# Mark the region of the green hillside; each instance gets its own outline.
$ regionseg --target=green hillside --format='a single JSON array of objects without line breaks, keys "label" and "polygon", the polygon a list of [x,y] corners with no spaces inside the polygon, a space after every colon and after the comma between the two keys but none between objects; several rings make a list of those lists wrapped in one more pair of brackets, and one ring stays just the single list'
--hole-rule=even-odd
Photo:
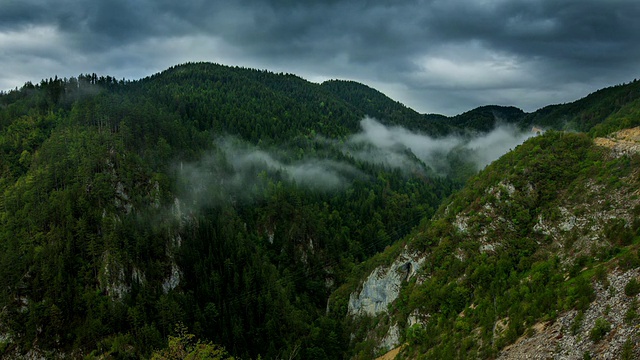
[{"label": "green hillside", "polygon": [[[637,108],[637,103],[640,98],[640,82],[636,80],[631,83],[613,86],[599,90],[583,98],[573,102],[565,104],[551,105],[545,107],[527,115],[520,123],[524,126],[536,126],[553,129],[585,132],[589,132],[611,116],[614,116],[625,108],[629,106]],[[624,127],[618,127],[617,130]],[[613,126],[610,130],[614,130]]]},{"label": "green hillside", "polygon": [[514,107],[497,106],[493,105],[489,105],[487,106],[483,106],[455,116],[451,118],[446,123],[461,130],[472,130],[486,132],[491,130],[498,125],[515,124],[522,120],[525,114],[522,110]]},{"label": "green hillside", "polygon": [[[186,351],[219,352],[220,346],[237,358],[367,359],[384,351],[391,338],[383,339],[393,325],[397,327],[397,340],[410,344],[402,353],[406,358],[494,357],[538,321],[555,319],[563,312],[589,310],[592,274],[625,261],[631,271],[636,268],[637,155],[612,155],[610,149],[594,146],[591,138],[639,124],[637,82],[605,89],[573,103],[548,107],[528,114],[514,107],[484,106],[454,117],[420,114],[364,84],[336,80],[315,84],[293,75],[206,63],[178,65],[146,78],[133,81],[92,74],[67,79],[53,78],[0,95],[0,357],[40,356],[46,358],[161,358]],[[372,270],[393,263],[410,252],[415,261],[403,262],[399,298],[376,316],[358,316],[357,293]],[[600,240],[590,243],[587,225],[573,238],[558,229],[569,211],[577,218],[592,214]],[[485,165],[528,136],[532,125],[555,129],[576,129],[590,133],[550,132],[526,142],[476,175]],[[504,333],[486,330],[507,317]],[[541,234],[539,222],[553,230]]]},{"label": "green hillside", "polygon": [[438,205],[459,184],[435,175],[419,160],[412,173],[351,157],[339,144],[358,129],[365,111],[337,97],[320,86],[290,75],[202,63],[181,65],[139,81],[123,81],[89,74],[70,79],[49,79],[0,96],[0,294],[2,349],[7,355],[32,351],[51,353],[111,354],[116,357],[145,357],[164,346],[178,323],[198,338],[225,346],[231,353],[245,357],[273,358],[297,352],[306,358],[338,358],[347,345],[339,321],[324,316],[328,296],[354,266],[402,237],[424,217],[429,217]]},{"label": "green hillside", "polygon": [[[351,305],[355,296],[364,305],[380,289],[376,283],[393,283],[394,273],[404,271],[397,264],[412,264],[421,268],[398,283],[401,289],[387,310],[367,315],[364,308],[350,309],[347,317],[352,334],[351,356],[362,359],[371,358],[385,352],[390,347],[381,346],[391,334],[398,334],[395,346],[405,343],[399,357],[429,359],[519,358],[535,350],[524,345],[506,347],[517,341],[521,344],[542,332],[537,346],[541,356],[581,356],[585,353],[604,356],[598,341],[610,332],[624,334],[617,346],[611,343],[608,354],[637,354],[636,347],[622,348],[622,342],[633,344],[639,340],[636,291],[632,289],[640,262],[638,247],[640,240],[638,168],[640,157],[636,150],[623,155],[606,147],[596,146],[587,135],[551,131],[528,141],[489,166],[443,204],[431,220],[422,224],[407,239],[404,247],[394,248],[381,255],[384,261],[372,260],[360,277],[334,293],[332,300],[337,312],[344,312],[348,301]],[[375,284],[368,277],[375,267],[379,278]],[[543,332],[547,327],[556,329],[553,334]]]},{"label": "green hillside", "polygon": [[364,111],[366,115],[379,119],[384,119],[386,125],[400,125],[413,130],[419,130],[432,135],[444,135],[449,133],[454,129],[443,120],[448,118],[437,114],[432,116],[420,114],[397,101],[394,101],[382,93],[363,84],[352,81],[331,80],[323,83],[322,87],[326,89],[348,103]]}]

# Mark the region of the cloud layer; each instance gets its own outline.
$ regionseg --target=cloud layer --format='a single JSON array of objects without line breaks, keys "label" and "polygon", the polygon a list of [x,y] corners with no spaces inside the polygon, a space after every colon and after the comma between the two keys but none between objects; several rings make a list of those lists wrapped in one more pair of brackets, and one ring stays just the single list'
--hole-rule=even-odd
[{"label": "cloud layer", "polygon": [[336,191],[346,188],[355,178],[365,178],[364,174],[348,163],[310,157],[292,160],[294,156],[284,149],[269,151],[259,148],[233,137],[220,138],[216,143],[217,150],[205,156],[197,162],[185,164],[181,163],[176,165],[176,172],[178,176],[180,197],[188,203],[197,208],[230,201],[253,201],[263,196],[270,182],[284,181],[308,188],[314,191]]},{"label": "cloud layer", "polygon": [[0,2],[0,89],[6,89],[53,76],[74,76],[81,72],[96,72],[117,77],[139,78],[185,61],[210,61],[296,73],[310,80],[341,78],[357,80],[377,88],[421,112],[436,112],[451,115],[488,103],[520,106],[529,111],[546,104],[573,100],[601,87],[632,80],[640,71],[640,3],[636,0],[568,0],[562,1],[480,0],[322,1],[244,0],[229,2],[214,1],[124,0],[24,0]]},{"label": "cloud layer", "polygon": [[535,134],[531,132],[524,132],[508,125],[498,126],[489,133],[472,136],[464,136],[454,135],[436,138],[421,134],[412,132],[402,127],[388,127],[371,118],[366,118],[361,121],[362,131],[351,137],[344,148],[344,152],[360,160],[373,163],[378,163],[390,167],[414,171],[419,169],[416,159],[442,175],[447,175],[450,165],[449,155],[453,152],[468,154],[466,160],[472,163],[480,170]]}]

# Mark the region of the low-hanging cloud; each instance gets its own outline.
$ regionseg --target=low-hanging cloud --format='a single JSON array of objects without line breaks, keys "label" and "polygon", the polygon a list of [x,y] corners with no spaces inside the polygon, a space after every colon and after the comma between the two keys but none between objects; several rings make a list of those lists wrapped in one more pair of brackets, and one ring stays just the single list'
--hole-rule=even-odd
[{"label": "low-hanging cloud", "polygon": [[466,151],[470,156],[467,160],[473,162],[478,171],[535,134],[531,132],[523,132],[513,126],[507,125],[498,126],[491,132],[474,136],[467,136],[453,135],[437,138],[411,131],[399,126],[388,127],[373,119],[367,117],[360,122],[362,131],[350,137],[345,146],[343,151],[357,159],[363,161],[381,164],[392,168],[411,169],[416,169],[416,158],[438,173],[444,175],[448,172],[449,166],[448,155],[454,151]]},{"label": "low-hanging cloud", "polygon": [[280,172],[288,179],[302,185],[319,190],[331,190],[344,187],[350,179],[360,174],[358,170],[347,164],[327,159],[307,158],[287,163],[277,159],[276,155],[249,145],[232,138],[228,138],[218,143],[220,147],[224,152],[229,162],[237,175],[242,175],[253,169],[259,168],[266,170]]},{"label": "low-hanging cloud", "polygon": [[180,197],[196,208],[232,201],[252,202],[263,196],[270,181],[285,181],[317,191],[333,191],[342,189],[349,185],[352,180],[364,176],[361,172],[349,164],[327,159],[305,158],[287,162],[282,158],[292,158],[292,154],[284,150],[272,151],[261,149],[233,137],[224,137],[215,142],[217,150],[205,155],[197,162],[177,165]]},{"label": "low-hanging cloud", "polygon": [[512,126],[507,125],[503,125],[497,127],[489,133],[473,138],[462,146],[472,151],[474,155],[474,161],[480,169],[496,160],[512,149],[521,144],[529,138],[536,135],[533,131],[523,132]]},{"label": "low-hanging cloud", "polygon": [[[316,191],[327,192],[345,189],[355,180],[368,177],[348,160],[339,161],[325,158],[307,157],[282,148],[263,149],[234,137],[226,136],[215,141],[215,149],[196,162],[176,164],[176,172],[178,179],[178,195],[183,202],[194,210],[223,203],[236,202],[254,202],[268,194],[269,182],[285,181]],[[326,145],[338,147],[347,157],[358,161],[402,170],[408,173],[425,172],[427,166],[439,175],[448,176],[451,171],[451,154],[463,154],[464,162],[472,162],[478,171],[535,134],[528,132],[523,132],[510,125],[499,126],[490,132],[474,136],[453,135],[436,138],[398,126],[388,127],[371,118],[361,120],[361,131],[342,142],[317,138]]]}]

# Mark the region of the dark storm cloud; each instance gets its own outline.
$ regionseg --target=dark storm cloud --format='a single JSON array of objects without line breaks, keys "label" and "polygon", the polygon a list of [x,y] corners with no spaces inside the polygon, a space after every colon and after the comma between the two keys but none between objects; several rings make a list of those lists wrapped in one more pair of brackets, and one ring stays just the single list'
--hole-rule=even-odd
[{"label": "dark storm cloud", "polygon": [[629,55],[636,56],[640,53],[639,42],[640,25],[635,19],[640,13],[640,3],[636,1],[570,1],[525,1],[517,2],[497,1],[495,6],[486,6],[470,3],[464,8],[459,8],[452,2],[436,9],[440,16],[431,16],[425,20],[434,33],[434,37],[446,41],[465,42],[471,39],[484,43],[488,48],[527,57],[554,59],[563,62],[583,61],[590,65],[621,61]]},{"label": "dark storm cloud", "polygon": [[547,104],[574,100],[601,87],[632,80],[640,70],[640,3],[636,0],[514,0],[310,1],[303,2],[243,0],[231,2],[209,1],[94,0],[26,1],[7,0],[0,5],[0,59],[4,66],[0,73],[0,88],[19,86],[25,81],[56,74],[69,76],[88,71],[136,78],[145,76],[179,62],[205,60],[296,73],[311,80],[346,78],[364,82],[423,112],[458,113],[486,103],[511,104],[531,110]]}]

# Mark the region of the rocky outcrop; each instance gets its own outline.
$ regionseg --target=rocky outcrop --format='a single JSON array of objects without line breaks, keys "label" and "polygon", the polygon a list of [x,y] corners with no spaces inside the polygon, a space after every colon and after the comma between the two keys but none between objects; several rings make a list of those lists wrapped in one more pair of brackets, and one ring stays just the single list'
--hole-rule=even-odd
[{"label": "rocky outcrop", "polygon": [[175,261],[172,261],[171,266],[171,271],[169,275],[163,283],[162,287],[165,294],[174,289],[179,285],[182,277],[182,272],[179,268]]},{"label": "rocky outcrop", "polygon": [[103,265],[98,277],[98,281],[102,290],[114,301],[122,301],[125,295],[129,293],[131,289],[130,285],[127,283],[125,275],[125,269],[123,264],[107,250],[103,255],[102,260]]},{"label": "rocky outcrop", "polygon": [[410,254],[405,251],[389,266],[380,266],[374,270],[364,282],[360,291],[353,292],[350,296],[348,306],[348,315],[365,315],[374,316],[387,310],[388,305],[392,303],[398,296],[403,282],[414,276],[416,272],[422,265],[424,259],[416,254]]},{"label": "rocky outcrop", "polygon": [[612,149],[613,155],[618,157],[626,154],[639,153],[640,151],[640,127],[621,130],[612,134],[605,138],[598,138],[594,139],[594,143],[599,146],[606,147]]},{"label": "rocky outcrop", "polygon": [[[527,359],[584,359],[586,354],[595,359],[621,359],[627,343],[627,356],[634,359],[640,358],[640,331],[638,319],[631,319],[628,314],[634,302],[640,300],[640,294],[632,297],[625,295],[624,288],[631,279],[636,278],[640,275],[640,268],[628,271],[616,271],[610,273],[606,282],[595,282],[593,286],[597,297],[579,319],[577,311],[573,310],[563,313],[554,322],[546,322],[537,324],[530,329],[527,334],[502,350],[498,358],[504,360]],[[598,319],[603,319],[610,325],[610,329],[602,339],[595,342],[590,335]]]},{"label": "rocky outcrop", "polygon": [[390,326],[388,332],[382,340],[379,348],[387,351],[392,349],[399,344],[400,336],[400,329],[398,325],[399,324],[395,324]]}]

